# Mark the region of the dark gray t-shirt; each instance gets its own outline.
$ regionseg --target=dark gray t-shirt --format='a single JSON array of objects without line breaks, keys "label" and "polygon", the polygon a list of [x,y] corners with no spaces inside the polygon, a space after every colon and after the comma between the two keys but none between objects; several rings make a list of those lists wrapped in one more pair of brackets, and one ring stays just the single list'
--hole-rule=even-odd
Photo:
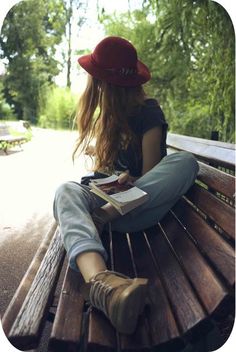
[{"label": "dark gray t-shirt", "polygon": [[119,152],[118,159],[115,165],[115,169],[119,171],[128,170],[132,176],[137,177],[141,176],[142,170],[142,155],[141,148],[142,138],[145,133],[149,130],[153,128],[158,126],[162,127],[161,152],[162,159],[166,154],[166,141],[167,131],[168,125],[166,121],[163,113],[156,99],[146,99],[144,105],[139,108],[137,112],[128,118],[128,122],[130,127],[133,132],[137,137],[138,143],[132,145],[130,144],[127,149],[121,150]]}]

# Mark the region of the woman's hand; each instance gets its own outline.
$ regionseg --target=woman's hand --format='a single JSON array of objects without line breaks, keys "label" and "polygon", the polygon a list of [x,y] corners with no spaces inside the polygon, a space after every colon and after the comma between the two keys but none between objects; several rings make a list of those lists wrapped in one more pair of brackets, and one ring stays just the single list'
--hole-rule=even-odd
[{"label": "woman's hand", "polygon": [[127,170],[123,172],[119,175],[118,182],[120,184],[129,184],[133,185],[133,182],[137,180],[137,177],[134,177],[129,174],[129,170]]}]

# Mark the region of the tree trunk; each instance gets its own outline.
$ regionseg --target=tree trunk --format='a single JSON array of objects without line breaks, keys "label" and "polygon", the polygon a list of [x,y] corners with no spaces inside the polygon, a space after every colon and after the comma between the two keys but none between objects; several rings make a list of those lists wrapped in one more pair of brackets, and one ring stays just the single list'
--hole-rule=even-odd
[{"label": "tree trunk", "polygon": [[70,77],[71,73],[71,52],[72,54],[71,45],[71,38],[72,16],[73,11],[72,6],[72,0],[70,0],[69,4],[69,13],[68,18],[69,16],[68,27],[68,49],[67,66],[67,87],[70,88],[71,86],[71,81]]}]

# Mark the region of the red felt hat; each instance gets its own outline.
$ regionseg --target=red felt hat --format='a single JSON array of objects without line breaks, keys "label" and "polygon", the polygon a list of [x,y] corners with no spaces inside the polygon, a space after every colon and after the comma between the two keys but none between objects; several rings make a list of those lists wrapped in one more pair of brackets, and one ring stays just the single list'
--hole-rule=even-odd
[{"label": "red felt hat", "polygon": [[135,86],[143,84],[150,80],[151,76],[149,70],[145,64],[138,60],[136,50],[130,42],[122,38],[114,36],[110,36],[102,40],[95,48],[92,54],[83,56],[78,59],[79,64],[91,75],[96,78],[118,86]]}]

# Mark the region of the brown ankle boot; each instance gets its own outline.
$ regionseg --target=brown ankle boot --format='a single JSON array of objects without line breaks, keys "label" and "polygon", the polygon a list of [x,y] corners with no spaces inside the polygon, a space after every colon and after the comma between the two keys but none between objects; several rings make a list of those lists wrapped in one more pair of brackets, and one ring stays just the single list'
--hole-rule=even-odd
[{"label": "brown ankle boot", "polygon": [[118,332],[126,334],[132,334],[136,327],[139,315],[142,313],[146,302],[147,290],[147,284],[148,280],[139,278],[131,279],[128,277],[112,271],[105,271],[97,274],[92,278],[90,284],[89,300],[92,306],[93,306],[104,312]]}]

